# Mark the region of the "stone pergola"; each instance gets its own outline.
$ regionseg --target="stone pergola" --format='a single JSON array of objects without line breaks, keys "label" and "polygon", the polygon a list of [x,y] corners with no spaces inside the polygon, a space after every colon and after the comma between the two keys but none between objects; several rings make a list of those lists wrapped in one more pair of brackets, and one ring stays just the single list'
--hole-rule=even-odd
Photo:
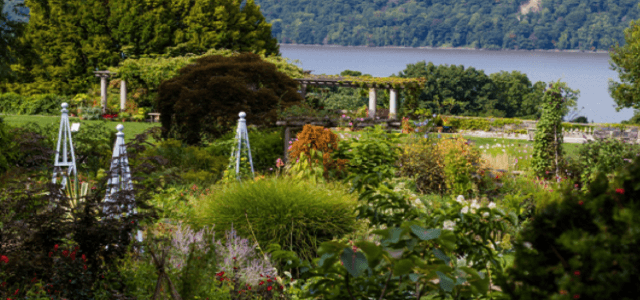
[{"label": "stone pergola", "polygon": [[[357,88],[361,88],[362,86],[356,83],[352,77],[322,76],[317,76],[309,75],[305,71],[306,78],[299,78],[295,79],[301,85],[301,94],[303,98],[306,96],[306,92],[307,86],[333,86]],[[376,108],[377,102],[376,104],[377,89],[388,89],[390,93],[389,118],[391,119],[395,119],[397,114],[397,99],[398,89],[402,89],[405,87],[392,87],[391,84],[369,84],[369,118],[375,118]]]},{"label": "stone pergola", "polygon": [[[101,78],[101,98],[102,114],[106,113],[107,103],[107,89],[108,79],[113,76],[117,76],[117,73],[113,73],[107,70],[105,71],[94,71],[95,76]],[[120,86],[120,111],[124,111],[126,108],[126,103],[127,95],[126,84],[125,80],[121,79]]]}]

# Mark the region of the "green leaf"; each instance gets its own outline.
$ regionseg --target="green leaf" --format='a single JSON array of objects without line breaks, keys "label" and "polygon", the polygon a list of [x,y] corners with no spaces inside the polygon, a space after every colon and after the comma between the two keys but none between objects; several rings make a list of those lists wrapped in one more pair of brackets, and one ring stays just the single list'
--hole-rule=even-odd
[{"label": "green leaf", "polygon": [[451,292],[452,291],[454,286],[455,286],[453,279],[450,278],[443,273],[439,271],[435,271],[438,276],[440,280],[440,286],[443,290],[447,292]]},{"label": "green leaf", "polygon": [[398,261],[394,264],[394,266],[393,271],[395,276],[399,276],[407,274],[411,272],[414,266],[414,265],[411,259],[403,259]]},{"label": "green leaf", "polygon": [[436,249],[433,249],[434,256],[439,259],[444,261],[447,264],[449,264],[450,260],[450,258],[443,253],[440,249],[434,248]]},{"label": "green leaf", "polygon": [[367,260],[365,256],[362,252],[355,252],[349,247],[345,247],[340,259],[347,270],[353,277],[357,277],[361,275],[366,269],[367,271],[368,265]]},{"label": "green leaf", "polygon": [[426,229],[420,226],[416,225],[412,225],[411,228],[412,232],[422,240],[430,240],[435,239],[439,237],[441,233],[441,229]]},{"label": "green leaf", "polygon": [[360,241],[355,243],[355,245],[361,249],[366,255],[369,260],[374,260],[380,258],[382,253],[382,249],[374,243],[366,241]]},{"label": "green leaf", "polygon": [[419,274],[413,273],[408,275],[411,281],[415,282],[413,283],[417,282],[420,276]]},{"label": "green leaf", "polygon": [[388,229],[390,236],[387,240],[392,243],[396,243],[399,241],[402,234],[404,230],[401,228],[390,228]]}]

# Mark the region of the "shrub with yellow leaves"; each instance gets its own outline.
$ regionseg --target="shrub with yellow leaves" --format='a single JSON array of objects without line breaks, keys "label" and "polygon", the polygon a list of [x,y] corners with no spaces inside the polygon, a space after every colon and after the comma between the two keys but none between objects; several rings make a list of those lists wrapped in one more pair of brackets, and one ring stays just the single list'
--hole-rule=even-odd
[{"label": "shrub with yellow leaves", "polygon": [[450,193],[468,195],[472,190],[474,181],[472,175],[480,169],[480,153],[461,136],[450,139],[421,139],[415,140],[405,146],[399,160],[399,175],[415,179],[417,190],[424,194],[433,193]]}]

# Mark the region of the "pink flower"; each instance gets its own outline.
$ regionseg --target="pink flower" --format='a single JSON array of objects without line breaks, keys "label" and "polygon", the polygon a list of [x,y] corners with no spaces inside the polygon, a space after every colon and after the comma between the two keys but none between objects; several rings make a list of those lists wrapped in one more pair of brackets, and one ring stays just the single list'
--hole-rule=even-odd
[{"label": "pink flower", "polygon": [[353,126],[352,122],[349,122],[349,125],[352,126]]}]

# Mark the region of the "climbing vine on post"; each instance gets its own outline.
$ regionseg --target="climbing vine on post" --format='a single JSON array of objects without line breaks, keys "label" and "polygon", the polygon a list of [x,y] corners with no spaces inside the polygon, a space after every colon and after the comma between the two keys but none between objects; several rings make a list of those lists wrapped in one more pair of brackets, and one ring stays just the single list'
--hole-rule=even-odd
[{"label": "climbing vine on post", "polygon": [[565,85],[559,81],[550,84],[543,97],[542,106],[542,115],[536,126],[536,131],[534,139],[534,147],[532,165],[535,175],[550,178],[552,174],[556,175],[557,180],[560,175],[560,166],[563,160],[562,142],[563,143],[562,127],[563,109],[567,98],[563,94]]}]

